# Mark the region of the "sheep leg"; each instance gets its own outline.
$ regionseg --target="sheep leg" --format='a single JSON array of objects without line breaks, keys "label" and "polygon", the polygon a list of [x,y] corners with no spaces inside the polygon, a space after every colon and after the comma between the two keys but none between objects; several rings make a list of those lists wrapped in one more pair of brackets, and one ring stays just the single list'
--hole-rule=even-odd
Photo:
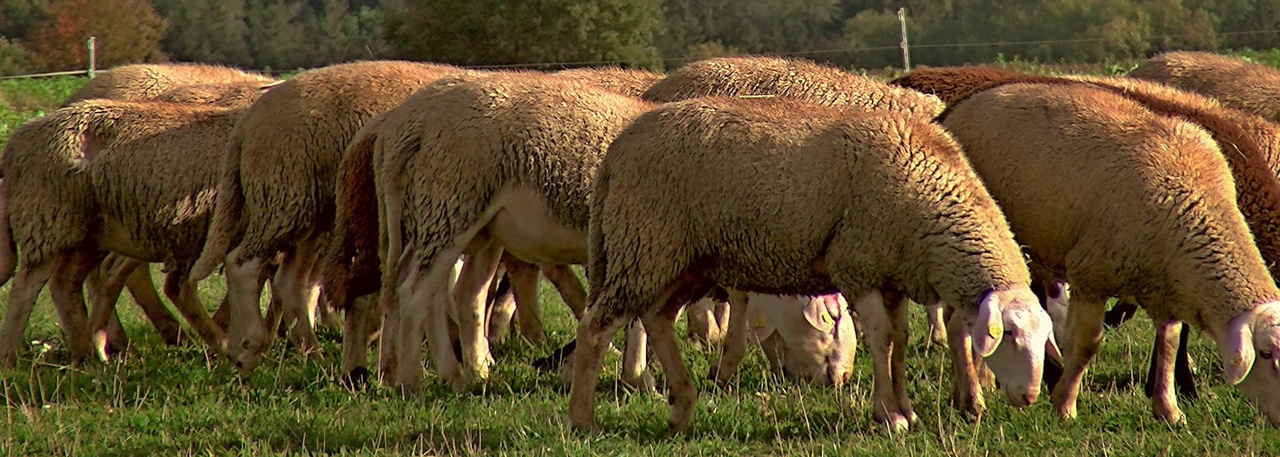
[{"label": "sheep leg", "polygon": [[903,295],[896,293],[891,294],[884,293],[880,294],[885,298],[885,304],[892,326],[891,334],[892,338],[891,365],[894,394],[898,404],[898,411],[911,424],[916,423],[918,419],[917,415],[913,410],[912,402],[906,391],[906,354],[909,337],[907,313],[907,300]]},{"label": "sheep leg", "polygon": [[574,314],[575,318],[580,319],[585,309],[587,301],[587,293],[581,281],[567,265],[540,264],[539,267],[543,274],[558,292],[564,302]]},{"label": "sheep leg", "polygon": [[517,259],[511,259],[506,264],[507,277],[511,285],[511,289],[517,304],[516,311],[517,324],[520,334],[534,345],[543,345],[546,341],[545,333],[540,316],[540,298],[538,292],[538,270],[531,265]]},{"label": "sheep leg", "polygon": [[90,297],[89,327],[95,351],[100,361],[109,361],[111,354],[119,353],[123,342],[120,335],[109,331],[113,321],[118,323],[116,308],[119,296],[125,287],[125,280],[142,262],[130,262],[127,257],[112,255],[103,261],[101,266],[86,279],[85,288]]},{"label": "sheep leg", "polygon": [[[392,382],[408,394],[415,395],[420,391],[423,368],[421,360],[422,344],[424,335],[430,347],[432,358],[437,365],[437,377],[445,382],[461,381],[458,358],[454,354],[448,328],[448,310],[451,299],[450,280],[453,264],[461,254],[460,249],[447,249],[435,258],[424,271],[417,256],[404,265],[409,276],[398,287],[397,294],[400,298],[399,309],[399,327],[396,343],[396,374]],[[459,391],[465,386],[459,384],[453,387]]]},{"label": "sheep leg", "polygon": [[713,331],[712,327],[716,325],[710,298],[705,297],[692,303],[686,308],[688,322],[687,323],[687,330],[689,337],[698,343],[711,347],[711,335]]},{"label": "sheep leg", "polygon": [[279,296],[286,325],[293,323],[289,334],[290,340],[304,357],[320,354],[321,348],[315,329],[315,323],[320,287],[313,272],[316,268],[319,253],[316,240],[308,240],[299,244],[292,252],[287,251],[272,281],[272,293]]},{"label": "sheep leg", "polygon": [[0,324],[0,366],[11,367],[15,365],[18,354],[24,343],[24,334],[30,319],[30,315],[41,290],[50,279],[54,269],[54,261],[47,261],[38,265],[23,265],[17,272],[10,289],[3,324]]},{"label": "sheep leg", "polygon": [[622,382],[634,388],[640,393],[656,393],[656,381],[648,367],[648,361],[649,337],[644,326],[640,320],[634,320],[627,328],[627,339],[623,361]]},{"label": "sheep leg", "polygon": [[674,324],[681,306],[668,306],[656,313],[643,318],[644,327],[650,335],[654,354],[664,371],[668,390],[668,400],[671,410],[668,420],[669,431],[678,433],[685,431],[690,424],[697,395],[696,389],[679,353]]},{"label": "sheep leg", "polygon": [[1063,418],[1072,419],[1078,415],[1076,406],[1079,389],[1084,377],[1087,365],[1096,352],[1101,340],[1104,314],[1104,307],[1100,300],[1077,299],[1073,297],[1070,311],[1067,316],[1067,354],[1064,361],[1062,377],[1052,391],[1052,401],[1058,414]]},{"label": "sheep leg", "polygon": [[[497,270],[503,250],[499,244],[491,240],[477,238],[479,246],[469,254],[460,271],[453,292],[453,296],[459,319],[459,334],[463,351],[464,383],[483,382],[488,379],[492,358],[485,330],[485,308],[488,287]],[[455,390],[459,387],[455,381]]]},{"label": "sheep leg", "polygon": [[342,378],[345,383],[353,386],[366,380],[368,375],[367,362],[371,327],[368,322],[373,320],[376,297],[372,296],[365,296],[354,299],[343,323],[342,362]]},{"label": "sheep leg", "polygon": [[508,337],[512,329],[511,325],[517,310],[516,302],[513,294],[507,293],[509,289],[500,294],[497,288],[499,281],[495,280],[490,288],[486,327],[487,337],[491,345],[500,344]]},{"label": "sheep leg", "polygon": [[83,291],[85,280],[98,266],[103,258],[101,254],[89,251],[74,251],[60,255],[54,272],[50,281],[50,296],[61,323],[68,348],[72,354],[73,363],[77,364],[90,360],[96,352],[89,327]]},{"label": "sheep leg", "polygon": [[606,315],[604,306],[594,305],[605,301],[597,299],[585,311],[578,325],[576,343],[569,361],[569,368],[572,375],[572,385],[570,391],[570,409],[569,413],[571,426],[580,430],[593,430],[598,429],[595,419],[594,410],[595,397],[603,362],[603,356],[614,334],[631,320],[625,315]]},{"label": "sheep leg", "polygon": [[[863,320],[864,337],[872,358],[874,377],[873,410],[875,419],[886,425],[890,432],[906,432],[909,428],[910,420],[901,410],[894,378],[897,370],[893,367],[894,351],[901,351],[906,348],[895,347],[894,321],[896,313],[890,309],[883,295],[879,290],[861,295],[854,303],[854,309]],[[731,319],[737,314],[736,310],[731,312]]]},{"label": "sheep leg", "polygon": [[944,319],[944,314],[942,302],[935,302],[926,305],[926,316],[930,335],[929,342],[935,344],[944,344],[948,343],[948,326]]},{"label": "sheep leg", "polygon": [[175,270],[167,274],[165,284],[165,293],[192,327],[203,342],[208,351],[217,356],[223,355],[227,345],[227,334],[215,324],[206,312],[198,295],[196,282],[184,270]]},{"label": "sheep leg", "polygon": [[722,343],[722,348],[719,361],[712,365],[711,379],[718,383],[727,382],[736,372],[743,358],[748,340],[748,335],[747,309],[749,305],[749,297],[744,293],[737,290],[730,290],[728,302],[730,306],[728,328]]},{"label": "sheep leg", "polygon": [[[398,371],[399,334],[403,323],[400,317],[400,299],[399,291],[409,280],[414,279],[418,271],[416,264],[407,261],[414,258],[412,248],[405,248],[400,254],[388,254],[384,267],[382,285],[379,293],[373,319],[382,321],[379,343],[379,357],[378,361],[380,375],[383,380],[394,384]],[[420,339],[417,344],[422,344]]]},{"label": "sheep leg", "polygon": [[714,304],[712,311],[712,315],[714,324],[709,335],[709,340],[718,345],[723,341],[731,318],[730,311],[730,302],[723,300],[713,300]]},{"label": "sheep leg", "polygon": [[1155,342],[1152,358],[1152,369],[1147,378],[1153,385],[1151,396],[1153,411],[1156,418],[1172,423],[1185,422],[1185,416],[1177,405],[1176,392],[1174,386],[1174,367],[1179,341],[1179,335],[1183,326],[1182,322],[1175,319],[1170,319],[1156,325]]},{"label": "sheep leg", "polygon": [[230,323],[228,327],[228,341],[226,355],[242,375],[250,372],[261,362],[262,354],[270,344],[270,335],[267,331],[260,308],[260,301],[265,280],[264,271],[264,260],[260,258],[248,258],[244,256],[242,248],[236,248],[228,254],[224,262],[227,287],[226,297],[230,311]]},{"label": "sheep leg", "polygon": [[1188,399],[1193,399],[1197,398],[1194,374],[1191,368],[1191,361],[1188,351],[1188,347],[1190,332],[1190,328],[1184,324],[1179,334],[1179,344],[1177,352],[1174,372],[1175,378],[1175,384],[1179,392]]},{"label": "sheep leg", "polygon": [[[161,300],[152,281],[150,270],[140,263],[139,268],[135,268],[124,280],[124,285],[133,299],[134,303],[138,305],[166,344],[175,345],[179,343],[181,338],[181,324]],[[225,328],[225,321],[220,327]]]},{"label": "sheep leg", "polygon": [[947,307],[944,313],[948,324],[947,332],[953,369],[953,386],[951,400],[953,407],[974,416],[981,415],[985,408],[985,404],[977,371],[977,367],[974,362],[976,355],[971,347],[972,343],[971,338],[966,329],[966,323],[955,311],[953,307]]},{"label": "sheep leg", "polygon": [[9,193],[4,178],[0,176],[0,285],[7,284],[14,274],[18,260],[16,248],[12,235],[12,229],[10,224],[8,207]]}]

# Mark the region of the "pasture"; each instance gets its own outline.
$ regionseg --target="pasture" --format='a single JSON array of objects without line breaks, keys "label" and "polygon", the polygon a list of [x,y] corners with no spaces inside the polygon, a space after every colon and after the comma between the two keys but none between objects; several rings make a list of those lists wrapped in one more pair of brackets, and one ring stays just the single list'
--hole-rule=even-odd
[{"label": "pasture", "polygon": [[[681,349],[701,392],[690,433],[666,436],[667,403],[663,397],[633,394],[618,382],[619,356],[607,356],[597,408],[603,434],[580,434],[567,424],[567,388],[556,373],[536,372],[529,363],[548,352],[513,337],[495,348],[496,369],[484,391],[457,396],[428,376],[422,398],[410,398],[376,384],[352,391],[337,382],[341,334],[333,328],[320,331],[326,357],[304,361],[277,339],[269,360],[247,377],[241,377],[224,361],[207,357],[194,335],[177,348],[164,346],[127,296],[118,310],[134,345],[132,353],[108,363],[76,368],[64,366],[67,355],[46,291],[33,312],[27,347],[15,370],[0,370],[0,388],[7,404],[0,430],[0,455],[276,455],[281,454],[538,455],[595,454],[688,455],[836,455],[859,454],[908,455],[1280,455],[1280,430],[1273,429],[1235,389],[1224,385],[1219,357],[1210,340],[1195,333],[1190,350],[1198,368],[1199,399],[1181,399],[1188,423],[1172,427],[1153,418],[1142,388],[1151,349],[1152,323],[1143,315],[1107,333],[1080,397],[1080,418],[1069,423],[1055,417],[1046,392],[1026,411],[1016,411],[995,391],[987,391],[987,411],[981,418],[968,418],[949,407],[950,359],[943,348],[929,345],[922,307],[912,307],[907,378],[920,423],[904,436],[890,436],[871,418],[870,403],[872,379],[869,359],[858,357],[851,380],[842,389],[803,387],[770,372],[761,351],[752,347],[737,377],[724,387],[706,381],[712,352],[684,342]],[[83,83],[83,77],[0,82],[0,138],[5,138],[23,121],[51,109]],[[572,316],[545,282],[541,296],[549,340],[559,345],[573,337]],[[211,312],[224,293],[221,274],[201,284],[201,297]],[[0,304],[7,300],[8,286],[0,288]]]}]

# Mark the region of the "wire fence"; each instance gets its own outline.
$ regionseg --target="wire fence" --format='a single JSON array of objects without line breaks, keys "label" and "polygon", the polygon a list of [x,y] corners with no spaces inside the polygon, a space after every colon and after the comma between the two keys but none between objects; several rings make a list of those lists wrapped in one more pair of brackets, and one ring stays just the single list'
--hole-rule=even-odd
[{"label": "wire fence", "polygon": [[57,71],[53,72],[17,75],[0,76],[0,80],[11,79],[18,79],[35,78],[57,76],[82,75],[86,75],[91,79],[95,77],[98,72],[96,64],[96,37],[90,36],[86,43],[88,50],[87,68],[82,70]]}]

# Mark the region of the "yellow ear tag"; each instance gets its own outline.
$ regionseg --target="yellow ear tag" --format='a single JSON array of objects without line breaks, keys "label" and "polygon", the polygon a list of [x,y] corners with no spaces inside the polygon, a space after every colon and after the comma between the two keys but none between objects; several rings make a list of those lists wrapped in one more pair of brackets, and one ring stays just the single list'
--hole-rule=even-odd
[{"label": "yellow ear tag", "polygon": [[763,328],[766,324],[766,318],[762,315],[756,317],[756,319],[754,323],[754,328]]},{"label": "yellow ear tag", "polygon": [[821,312],[820,318],[821,322],[825,325],[826,324],[831,324],[833,321],[830,315],[827,313],[825,309]]},{"label": "yellow ear tag", "polygon": [[1244,362],[1243,357],[1239,355],[1237,355],[1233,358],[1232,365],[1242,365]]},{"label": "yellow ear tag", "polygon": [[1002,334],[1002,330],[1001,326],[995,325],[989,325],[988,330],[988,335],[993,338],[997,338]]}]

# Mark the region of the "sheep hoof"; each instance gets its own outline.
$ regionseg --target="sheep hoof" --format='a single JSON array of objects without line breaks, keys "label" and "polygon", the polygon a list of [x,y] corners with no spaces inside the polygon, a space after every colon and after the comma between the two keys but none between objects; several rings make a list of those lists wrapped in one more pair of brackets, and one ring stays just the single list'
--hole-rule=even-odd
[{"label": "sheep hoof", "polygon": [[625,384],[635,389],[636,393],[641,394],[657,395],[656,381],[650,370],[645,370],[638,376],[634,378],[624,378],[623,380]]},{"label": "sheep hoof", "polygon": [[909,409],[905,409],[902,413],[907,420],[909,424],[914,425],[918,423],[918,416],[913,410]]},{"label": "sheep hoof", "polygon": [[899,413],[895,412],[893,413],[889,413],[887,418],[881,422],[885,425],[885,430],[890,434],[898,434],[908,432],[911,424],[908,419]]},{"label": "sheep hoof", "polygon": [[1178,425],[1185,424],[1186,420],[1185,416],[1181,410],[1175,406],[1163,407],[1157,404],[1154,408],[1154,414],[1156,418],[1172,425]]},{"label": "sheep hoof", "polygon": [[357,366],[349,372],[342,375],[340,382],[346,388],[354,390],[362,389],[368,384],[369,372],[367,368],[362,366]]},{"label": "sheep hoof", "polygon": [[1074,420],[1077,416],[1077,409],[1074,402],[1061,405],[1055,405],[1055,409],[1060,418],[1067,420]]}]

